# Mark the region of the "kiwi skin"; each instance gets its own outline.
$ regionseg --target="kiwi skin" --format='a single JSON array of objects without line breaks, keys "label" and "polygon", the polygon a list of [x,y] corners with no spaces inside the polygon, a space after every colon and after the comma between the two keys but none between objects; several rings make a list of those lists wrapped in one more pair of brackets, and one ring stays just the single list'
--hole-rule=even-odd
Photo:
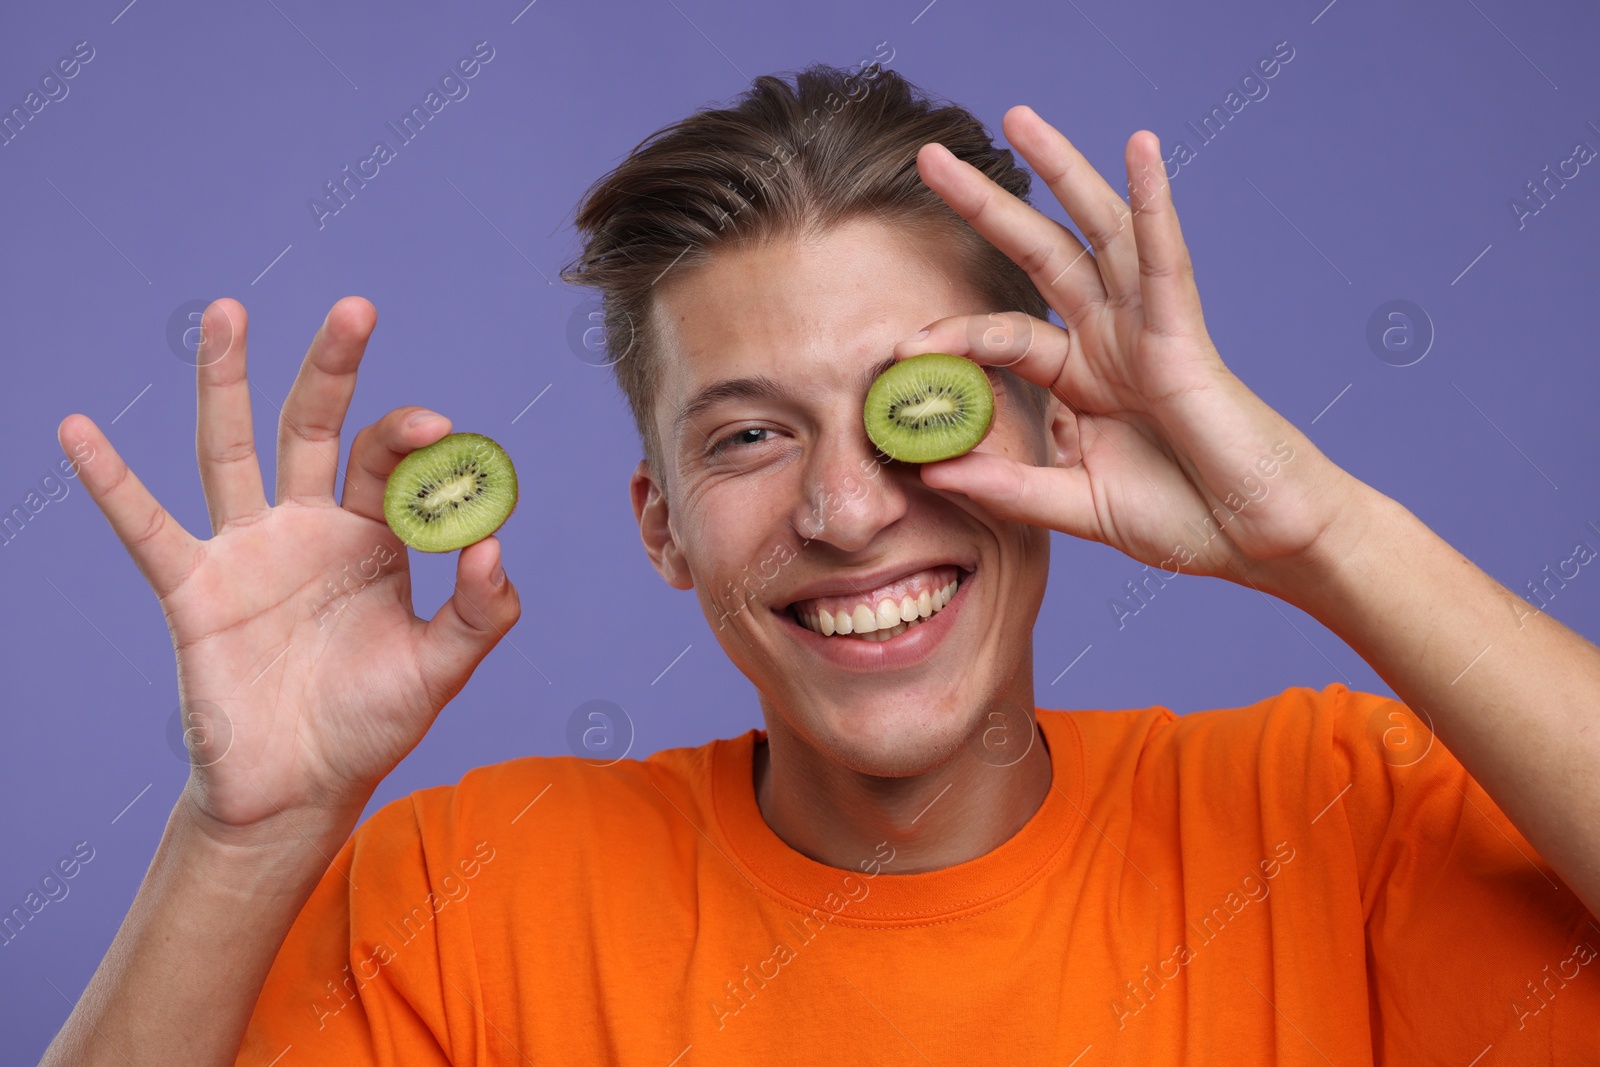
[{"label": "kiwi skin", "polygon": [[[985,438],[993,421],[994,395],[983,367],[968,359],[945,353],[926,353],[898,361],[875,379],[867,393],[863,414],[867,434],[877,448],[894,460],[922,464],[953,458],[969,451]],[[936,402],[936,407],[955,410],[935,410],[920,418],[905,415],[906,407],[928,401]]]},{"label": "kiwi skin", "polygon": [[[474,433],[453,433],[412,452],[400,461],[386,482],[383,507],[386,523],[400,540],[418,551],[437,553],[453,551],[485,539],[497,530],[517,507],[518,487],[514,466],[505,450],[490,438]],[[416,500],[430,495],[426,488],[432,482],[437,492],[440,482],[467,477],[469,471],[477,471],[478,482],[454,503],[444,499],[427,520],[421,514]],[[468,516],[459,514],[459,505],[475,501]]]}]

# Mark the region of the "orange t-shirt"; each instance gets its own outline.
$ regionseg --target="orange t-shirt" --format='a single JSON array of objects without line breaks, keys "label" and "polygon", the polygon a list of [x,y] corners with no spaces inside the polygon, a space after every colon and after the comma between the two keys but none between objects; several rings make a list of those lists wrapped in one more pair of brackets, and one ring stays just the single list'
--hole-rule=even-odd
[{"label": "orange t-shirt", "polygon": [[1204,1063],[1501,1065],[1600,1062],[1600,927],[1466,771],[1401,703],[1334,684],[1321,691],[1296,687],[1251,706],[1178,715],[1166,709],[1036,712],[1055,776],[1046,801],[1017,834],[984,856],[940,871],[896,874],[889,844],[850,870],[820,864],[789,848],[764,823],[754,797],[751,756],[762,731],[599,767],[574,757],[520,758],[471,771],[456,785],[423,789],[380,809],[344,844],[288,934],[259,998],[237,1061],[242,1064],[450,1065],[611,1063],[663,1067],[718,1063],[1159,1064]]}]

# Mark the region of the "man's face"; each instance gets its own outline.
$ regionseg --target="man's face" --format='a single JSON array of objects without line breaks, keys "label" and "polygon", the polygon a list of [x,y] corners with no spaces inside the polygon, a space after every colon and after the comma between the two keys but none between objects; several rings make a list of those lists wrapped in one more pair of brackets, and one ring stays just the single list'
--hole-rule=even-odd
[{"label": "man's face", "polygon": [[[662,487],[641,467],[632,489],[644,539],[658,568],[676,587],[694,588],[720,645],[761,694],[769,731],[784,730],[845,767],[882,777],[922,773],[946,761],[989,723],[985,713],[1001,702],[1032,708],[1031,632],[1048,578],[1048,530],[997,519],[960,494],[926,488],[916,466],[886,460],[866,437],[862,411],[869,380],[890,360],[893,346],[940,317],[991,311],[946,266],[937,244],[913,241],[876,220],[842,224],[818,239],[724,248],[706,264],[663,283],[655,306],[661,377],[654,412],[663,458]],[[1019,379],[1007,371],[988,371],[997,396],[994,423],[980,449],[1035,464],[1054,462],[1053,445]],[[943,609],[936,608],[953,582],[956,590]]]}]

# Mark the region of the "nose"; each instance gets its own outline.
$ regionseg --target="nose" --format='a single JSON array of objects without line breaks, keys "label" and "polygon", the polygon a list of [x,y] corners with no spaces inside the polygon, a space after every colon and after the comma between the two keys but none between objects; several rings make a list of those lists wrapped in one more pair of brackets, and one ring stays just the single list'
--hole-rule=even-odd
[{"label": "nose", "polygon": [[850,554],[869,546],[880,531],[902,518],[908,508],[908,495],[899,465],[882,459],[872,446],[857,418],[851,432],[836,434],[819,441],[806,461],[804,490],[790,519],[803,540],[824,542]]}]

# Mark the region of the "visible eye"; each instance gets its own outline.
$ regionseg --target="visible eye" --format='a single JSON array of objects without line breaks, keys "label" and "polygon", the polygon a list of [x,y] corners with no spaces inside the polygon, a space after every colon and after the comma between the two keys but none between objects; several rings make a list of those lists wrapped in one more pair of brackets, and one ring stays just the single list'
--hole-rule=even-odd
[{"label": "visible eye", "polygon": [[763,435],[772,434],[772,430],[762,427],[748,427],[737,431],[725,437],[716,443],[712,451],[714,455],[720,455],[728,449],[757,444],[766,439]]}]

